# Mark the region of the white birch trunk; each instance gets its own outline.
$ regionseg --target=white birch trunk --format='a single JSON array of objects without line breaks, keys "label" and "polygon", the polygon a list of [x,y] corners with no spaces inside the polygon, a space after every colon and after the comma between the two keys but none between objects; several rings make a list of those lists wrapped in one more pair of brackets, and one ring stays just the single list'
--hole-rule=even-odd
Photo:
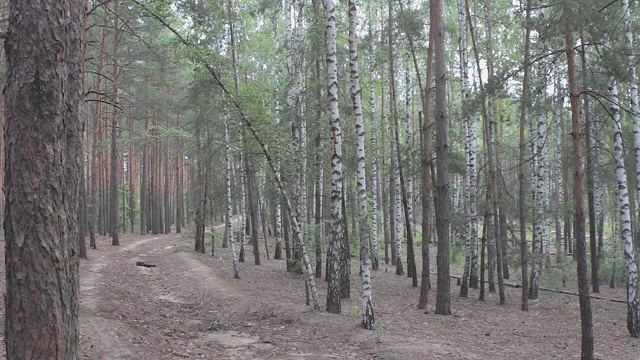
[{"label": "white birch trunk", "polygon": [[[560,92],[559,76],[557,77],[556,84],[556,91],[555,95],[557,98],[556,105],[554,111],[554,115],[556,122],[556,138],[555,143],[556,153],[555,160],[557,168],[557,172],[554,177],[556,184],[556,197],[558,205],[562,204],[564,195],[563,194],[563,173],[561,168],[562,164],[562,111],[563,101]],[[563,230],[562,225],[562,211],[558,208],[555,218],[557,255],[557,262],[561,263],[565,255],[562,251]]]},{"label": "white birch trunk", "polygon": [[327,52],[326,50],[328,99],[330,112],[329,114],[331,126],[331,207],[330,236],[328,260],[328,269],[327,312],[341,313],[340,265],[340,255],[341,245],[344,234],[342,211],[343,182],[342,169],[342,137],[340,124],[338,100],[337,53],[335,15],[335,6],[333,0],[324,0],[325,5],[326,25],[325,29]]},{"label": "white birch trunk", "polygon": [[229,113],[225,107],[225,139],[226,161],[226,196],[227,200],[226,229],[226,233],[230,234],[229,238],[232,252],[234,276],[234,278],[238,279],[240,278],[238,268],[238,259],[232,234],[232,204],[231,181],[232,163],[230,138],[228,126],[229,120]]},{"label": "white birch trunk", "polygon": [[537,167],[534,176],[536,182],[534,190],[535,192],[534,197],[535,201],[534,210],[535,214],[533,224],[534,229],[533,240],[533,264],[530,279],[529,299],[538,299],[538,293],[540,277],[540,273],[542,265],[542,259],[544,236],[544,190],[545,168],[542,156],[543,148],[545,140],[545,116],[540,112],[537,117],[536,160]]},{"label": "white birch trunk", "polygon": [[303,14],[304,6],[304,0],[297,0],[297,12],[295,34],[295,69],[294,73],[295,79],[295,85],[294,89],[297,108],[298,128],[298,150],[300,155],[299,168],[299,204],[302,229],[304,237],[307,238],[308,228],[306,225],[308,222],[307,199],[307,167],[308,163],[307,158],[307,132],[306,128],[305,103],[302,98],[303,81],[301,68],[302,70],[304,66],[301,51],[303,45],[302,41],[304,26],[304,18]]},{"label": "white birch trunk", "polygon": [[[397,268],[396,273],[399,275],[404,275],[404,271],[400,270],[402,269],[402,226],[401,189],[401,185],[399,169],[399,156],[398,151],[395,150],[393,160],[394,181],[394,185],[393,189],[394,193],[394,210],[393,214],[395,220],[394,225],[395,229],[396,262]],[[398,150],[399,150],[399,146],[393,145]]]},{"label": "white birch trunk", "polygon": [[640,328],[638,306],[639,302],[637,290],[637,266],[635,260],[634,247],[631,230],[631,215],[628,192],[626,172],[623,154],[624,153],[620,115],[618,103],[618,93],[616,81],[615,77],[610,77],[609,82],[610,112],[612,115],[614,126],[614,158],[616,166],[616,177],[618,185],[618,201],[620,216],[620,229],[625,255],[625,259],[627,270],[627,327],[631,335],[634,337],[640,336]]},{"label": "white birch trunk", "polygon": [[405,112],[406,140],[406,164],[407,164],[405,173],[406,179],[407,213],[410,224],[408,224],[413,232],[413,221],[414,217],[413,210],[414,205],[413,186],[413,175],[412,171],[413,159],[412,155],[413,151],[413,124],[411,110],[412,93],[410,71],[410,56],[409,45],[406,43],[405,60],[405,104],[404,108]]},{"label": "white birch trunk", "polygon": [[[378,175],[378,156],[377,156],[379,149],[376,125],[371,125],[371,139],[373,152],[372,161],[372,189],[371,193],[372,213],[371,236],[372,252],[372,266],[373,270],[378,270],[379,266],[378,251],[378,226],[379,203],[378,200],[379,186]],[[374,87],[372,82],[370,85],[370,109],[371,119],[375,119],[376,108]]]},{"label": "white birch trunk", "polygon": [[[275,222],[274,235],[276,241],[274,255],[274,259],[278,260],[282,258],[282,213],[281,200],[278,195],[275,200]],[[276,127],[280,128],[281,119],[280,98],[280,69],[278,65],[275,68],[276,89],[275,104]],[[276,58],[279,63],[280,59],[280,36],[278,30],[278,21],[275,19],[274,24],[276,35],[275,41],[276,53]],[[280,177],[280,165],[279,162],[276,166],[276,176]]]},{"label": "white birch trunk", "polygon": [[[371,126],[372,160],[372,186],[371,197],[372,209],[371,240],[372,252],[371,250],[372,268],[375,272],[379,268],[378,249],[378,215],[380,210],[378,200],[379,187],[378,174],[378,158],[379,148],[377,136],[377,126],[375,125],[376,111],[376,96],[374,82],[376,78],[374,71],[374,67],[373,56],[369,56],[369,63],[370,82],[369,87],[369,106],[371,122]],[[368,8],[369,15],[368,28],[369,39],[373,39],[371,9],[371,5],[369,1]]]},{"label": "white birch trunk", "polygon": [[357,138],[357,169],[358,215],[360,246],[360,263],[362,275],[362,328],[369,330],[373,329],[374,321],[374,316],[372,302],[372,291],[371,276],[369,262],[369,238],[366,176],[364,120],[362,112],[361,93],[359,78],[356,26],[357,9],[355,0],[349,0],[349,46],[350,68],[351,92],[355,117],[355,127]]},{"label": "white birch trunk", "polygon": [[[538,80],[537,85],[536,97],[538,104],[538,112],[536,117],[535,132],[535,140],[531,146],[535,146],[533,155],[534,163],[534,169],[532,179],[532,187],[534,203],[533,232],[533,261],[529,285],[529,299],[538,299],[538,293],[543,254],[545,246],[548,240],[545,239],[545,183],[546,163],[544,155],[546,136],[546,113],[544,101],[546,88],[545,73],[545,69],[540,65],[537,69],[537,76]],[[547,51],[545,47],[545,39],[542,34],[538,33],[537,48],[542,53]],[[544,20],[544,12],[541,7],[538,13],[538,21]]]},{"label": "white birch trunk", "polygon": [[247,225],[246,202],[246,179],[244,167],[244,155],[241,150],[240,159],[239,170],[241,181],[241,203],[240,207],[241,221],[241,226],[239,234],[240,236],[240,261],[244,262],[246,255],[246,237]]},{"label": "white birch trunk", "polygon": [[[634,146],[636,178],[636,194],[640,202],[640,111],[638,107],[638,88],[636,76],[633,37],[629,4],[629,0],[622,0],[622,4],[623,20],[625,28],[625,45],[629,67],[630,107],[633,120]],[[638,295],[638,280],[637,265],[635,261],[635,252],[634,245],[631,239],[628,243],[625,238],[624,246],[627,269],[627,289],[628,311],[627,327],[630,333],[633,337],[640,337],[640,295]]]},{"label": "white birch trunk", "polygon": [[465,167],[464,188],[465,232],[465,264],[460,295],[466,297],[469,283],[477,287],[477,273],[478,241],[477,236],[478,228],[478,224],[476,204],[476,181],[477,183],[476,166],[477,126],[475,118],[471,118],[468,114],[468,102],[470,85],[469,81],[466,14],[465,10],[464,1],[458,0],[458,15],[459,37],[460,61],[461,89],[461,98],[463,113],[463,121],[465,137]]}]

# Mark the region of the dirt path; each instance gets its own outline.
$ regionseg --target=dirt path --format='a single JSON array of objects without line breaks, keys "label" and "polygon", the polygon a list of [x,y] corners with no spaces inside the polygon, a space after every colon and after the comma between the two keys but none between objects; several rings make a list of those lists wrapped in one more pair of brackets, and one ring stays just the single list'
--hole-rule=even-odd
[{"label": "dirt path", "polygon": [[[255,284],[252,291],[220,278],[214,269],[226,257],[216,258],[192,252],[190,248],[191,242],[177,235],[137,237],[123,239],[124,246],[117,247],[101,244],[81,266],[81,350],[84,359],[162,359],[185,358],[226,359],[364,359],[407,358],[413,353],[439,355],[435,358],[445,358],[454,353],[457,358],[474,358],[467,350],[458,352],[446,342],[439,343],[409,336],[398,338],[387,334],[382,341],[380,331],[365,331],[359,328],[348,302],[342,315],[335,315],[314,311],[302,303],[294,304],[283,297],[279,303],[277,294],[283,290],[292,293],[291,282],[299,282],[297,275],[280,273],[283,289],[274,289],[274,297],[266,296],[261,285]],[[241,280],[240,284],[250,285],[255,282],[245,270],[246,279]],[[157,266],[150,268],[135,266],[136,260]],[[265,267],[264,271],[273,272],[273,268]]]},{"label": "dirt path", "polygon": [[[177,358],[254,358],[257,351],[273,348],[256,336],[233,330],[218,330],[217,309],[224,303],[242,304],[242,297],[225,289],[207,268],[189,255],[180,236],[173,235],[160,237],[137,237],[122,240],[126,244],[116,248],[102,243],[99,250],[91,253],[91,259],[81,265],[80,316],[82,356],[91,359],[146,359]],[[155,267],[135,266],[136,260],[155,265]]]},{"label": "dirt path", "polygon": [[[433,300],[427,313],[416,309],[417,291],[406,278],[399,277],[384,268],[374,274],[374,308],[376,312],[376,331],[366,331],[359,328],[358,274],[352,274],[352,299],[343,301],[343,313],[339,316],[316,311],[304,304],[304,282],[302,276],[285,272],[283,262],[263,259],[261,266],[254,266],[249,258],[240,265],[242,280],[233,279],[229,249],[218,249],[215,257],[192,252],[192,239],[173,235],[123,237],[121,247],[110,247],[107,237],[99,239],[99,249],[89,253],[90,259],[81,263],[80,323],[81,329],[81,358],[88,359],[452,359],[534,359],[579,358],[579,322],[576,297],[547,293],[524,314],[518,310],[519,289],[508,289],[508,306],[498,307],[496,294],[488,294],[487,302],[477,302],[473,289],[469,299],[462,299],[454,295],[458,288],[452,287],[453,316],[445,317],[431,314]],[[593,304],[597,354],[600,359],[640,359],[640,343],[626,335],[624,305],[595,300]],[[324,281],[318,280],[321,299],[325,296]],[[136,260],[157,266],[149,268],[136,266]]]}]

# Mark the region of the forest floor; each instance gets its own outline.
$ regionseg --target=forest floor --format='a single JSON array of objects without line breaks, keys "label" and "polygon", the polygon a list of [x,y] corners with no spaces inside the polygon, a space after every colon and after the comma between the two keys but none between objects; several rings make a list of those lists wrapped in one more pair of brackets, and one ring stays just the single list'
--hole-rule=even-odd
[{"label": "forest floor", "polygon": [[[373,331],[360,329],[360,287],[356,261],[353,262],[351,299],[344,300],[342,314],[334,315],[305,306],[304,276],[286,272],[285,261],[261,259],[263,265],[255,266],[250,250],[246,262],[240,264],[240,281],[233,278],[230,250],[217,248],[215,256],[193,252],[193,239],[180,234],[165,235],[123,236],[119,247],[111,247],[108,238],[99,237],[97,250],[89,250],[89,260],[82,260],[80,267],[80,337],[81,359],[449,359],[568,359],[580,357],[580,324],[578,296],[541,291],[539,300],[530,303],[530,312],[520,312],[520,289],[507,287],[507,305],[500,307],[497,294],[486,292],[486,302],[477,301],[478,290],[470,289],[469,298],[459,298],[456,283],[452,278],[451,316],[434,315],[435,275],[427,311],[417,309],[419,290],[412,287],[410,279],[395,275],[395,267],[381,265],[381,269],[372,275],[376,323]],[[606,300],[592,299],[596,355],[600,359],[640,359],[640,340],[629,337],[626,328],[626,304]],[[624,299],[624,289],[611,290],[607,287],[601,296],[612,299]],[[325,282],[318,279],[321,308],[326,298]],[[136,261],[142,261],[155,267],[136,267]],[[0,323],[4,325],[4,312],[2,308]],[[1,286],[4,292],[4,276],[0,276]]]}]

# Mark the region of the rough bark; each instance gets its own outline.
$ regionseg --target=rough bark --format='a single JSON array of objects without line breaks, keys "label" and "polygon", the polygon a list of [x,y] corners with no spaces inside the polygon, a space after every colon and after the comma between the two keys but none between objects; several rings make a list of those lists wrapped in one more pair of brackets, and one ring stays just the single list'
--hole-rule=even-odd
[{"label": "rough bark", "polygon": [[435,104],[436,134],[436,165],[437,169],[436,180],[436,198],[435,202],[436,210],[436,229],[438,237],[437,271],[436,313],[442,315],[451,315],[450,300],[450,293],[449,224],[449,193],[448,184],[449,180],[448,161],[447,125],[446,110],[446,74],[443,13],[443,2],[439,0],[431,0],[430,5],[431,29],[434,41],[434,64],[436,88]]},{"label": "rough bark", "polygon": [[9,13],[9,37],[4,41],[7,52],[7,77],[5,89],[5,189],[6,197],[4,218],[6,283],[5,308],[5,341],[8,359],[78,359],[78,307],[77,210],[82,122],[80,111],[83,90],[84,42],[82,37],[86,4],[84,0],[65,2],[45,1],[11,2]]}]

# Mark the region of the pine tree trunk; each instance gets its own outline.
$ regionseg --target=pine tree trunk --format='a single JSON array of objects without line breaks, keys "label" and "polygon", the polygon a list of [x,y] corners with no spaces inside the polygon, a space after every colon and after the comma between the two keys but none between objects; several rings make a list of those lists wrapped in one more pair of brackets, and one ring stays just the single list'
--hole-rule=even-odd
[{"label": "pine tree trunk", "polygon": [[518,180],[518,207],[519,225],[520,245],[521,277],[522,290],[521,295],[521,311],[528,311],[528,298],[529,294],[528,275],[528,252],[526,222],[527,215],[526,208],[526,196],[525,159],[526,148],[525,131],[530,93],[529,91],[530,57],[531,29],[531,12],[532,0],[527,0],[526,4],[524,49],[523,72],[522,89],[520,109],[519,132]]},{"label": "pine tree trunk", "polygon": [[[258,216],[258,206],[256,196],[255,171],[253,163],[254,162],[247,145],[245,153],[244,161],[246,177],[247,195],[247,199],[249,207],[249,215],[250,237],[253,250],[255,266],[261,264],[258,236],[258,229],[259,225]],[[243,139],[247,139],[244,135]]]},{"label": "pine tree trunk", "polygon": [[[119,179],[118,144],[117,145],[118,131],[118,123],[119,117],[118,110],[114,107],[112,111],[111,134],[111,150],[110,187],[110,219],[111,227],[110,229],[113,246],[119,246],[119,218],[118,214],[119,204],[119,195],[118,191]],[[113,10],[115,14],[115,31],[113,48],[114,50],[113,81],[113,100],[117,105],[118,101],[120,70],[118,54],[119,44],[121,35],[119,21],[117,2],[115,2]]]},{"label": "pine tree trunk", "polygon": [[[87,213],[86,192],[85,169],[85,162],[81,160],[80,165],[79,173],[80,179],[79,178],[78,211],[78,244],[79,258],[87,259],[86,237],[87,229]],[[80,136],[84,137],[83,135]]]},{"label": "pine tree trunk", "polygon": [[447,133],[448,127],[446,115],[446,74],[443,14],[443,4],[441,0],[432,0],[430,4],[431,32],[433,33],[434,45],[434,64],[436,87],[435,106],[436,132],[436,165],[437,169],[436,178],[436,228],[438,237],[437,276],[436,313],[442,315],[451,315],[450,297],[449,222],[449,201],[448,186],[449,178]]},{"label": "pine tree trunk", "polygon": [[567,2],[563,4],[563,15],[565,22],[565,51],[567,58],[568,82],[571,103],[573,168],[574,179],[573,186],[574,190],[573,197],[574,203],[575,221],[574,225],[575,229],[577,268],[582,333],[581,352],[582,359],[593,359],[593,330],[590,299],[589,294],[588,273],[586,255],[585,222],[583,200],[584,195],[583,178],[582,130],[579,99],[580,93],[576,77],[576,70],[574,52],[572,13]]},{"label": "pine tree trunk", "polygon": [[83,98],[84,39],[83,32],[85,21],[86,1],[79,0],[67,2],[46,1],[10,2],[8,31],[11,35],[5,41],[7,65],[7,76],[4,94],[5,104],[5,159],[4,186],[6,197],[4,220],[6,247],[5,340],[7,359],[78,359],[78,294],[79,290],[77,248],[79,170],[83,122],[80,111]]},{"label": "pine tree trunk", "polygon": [[[431,224],[431,219],[432,209],[431,205],[432,189],[432,155],[431,151],[432,147],[431,134],[429,130],[431,123],[431,112],[433,57],[433,50],[434,46],[430,45],[427,51],[427,57],[426,82],[425,86],[422,90],[422,106],[424,113],[424,119],[420,121],[421,127],[421,166],[422,194],[421,198],[422,208],[422,268],[420,294],[418,308],[426,310],[428,298],[428,292],[431,288],[430,277],[430,255],[429,244],[433,231]],[[433,32],[430,31],[430,36],[429,43],[433,44]]]},{"label": "pine tree trunk", "polygon": [[[141,169],[140,192],[140,234],[145,236],[148,232],[149,200],[149,190],[148,192],[149,184],[149,159],[148,155],[149,147],[148,141],[144,140],[142,147]],[[145,135],[149,135],[149,130],[150,120],[148,111],[147,109],[145,116]],[[145,79],[147,87],[149,86],[149,77]]]},{"label": "pine tree trunk", "polygon": [[[177,145],[177,150],[174,161],[175,173],[174,172],[175,180],[175,204],[176,202],[175,211],[175,217],[176,233],[181,233],[182,223],[184,214],[183,207],[183,183],[182,174],[183,162],[184,156],[182,152],[183,145],[182,140],[178,140]],[[181,125],[180,120],[180,116],[178,116],[176,127],[180,128]]]},{"label": "pine tree trunk", "polygon": [[169,141],[165,140],[164,148],[163,161],[164,182],[163,191],[164,217],[164,229],[163,233],[168,235],[171,231],[171,223],[172,225],[171,216],[172,212],[171,209],[172,205],[171,202],[170,187],[169,146]]},{"label": "pine tree trunk", "polygon": [[[594,181],[595,176],[594,170],[592,129],[594,125],[590,115],[590,97],[585,92],[584,97],[583,106],[585,137],[586,151],[586,180],[587,202],[589,225],[589,240],[591,267],[591,277],[592,289],[594,293],[599,293],[598,262],[596,225],[597,227],[595,206]],[[586,50],[585,42],[581,40],[583,85],[589,92],[589,85],[587,76],[588,72],[588,54]]]}]

